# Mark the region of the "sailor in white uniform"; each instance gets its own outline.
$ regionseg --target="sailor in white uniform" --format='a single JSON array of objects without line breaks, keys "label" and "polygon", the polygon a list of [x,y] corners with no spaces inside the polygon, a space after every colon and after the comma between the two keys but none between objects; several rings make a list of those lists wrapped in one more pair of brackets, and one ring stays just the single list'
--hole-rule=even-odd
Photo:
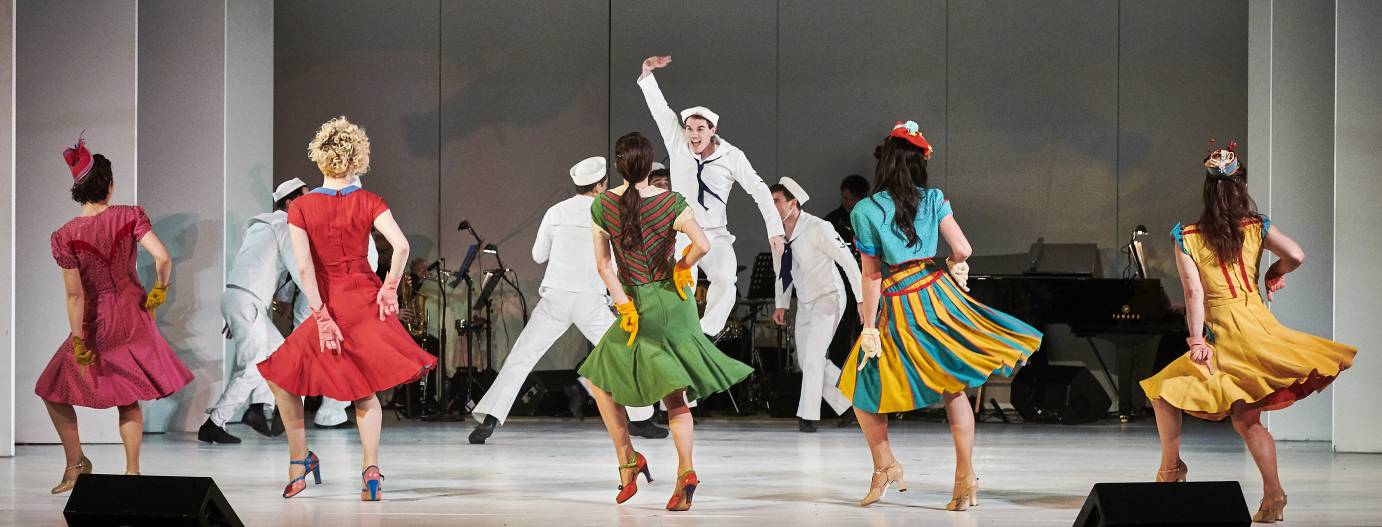
[{"label": "sailor in white uniform", "polygon": [[270,424],[267,416],[273,414],[274,397],[255,365],[265,359],[283,343],[284,338],[273,324],[270,309],[276,293],[285,283],[298,281],[298,269],[292,252],[286,211],[292,200],[301,195],[307,185],[296,178],[280,184],[273,193],[275,211],[254,216],[249,222],[228,274],[225,291],[220,303],[229,336],[234,341],[234,368],[219,399],[207,410],[208,418],[199,429],[198,440],[214,443],[240,443],[240,439],[225,430],[225,426],[247,402],[251,404],[242,417],[243,422],[267,437],[282,433],[281,420]]},{"label": "sailor in white uniform", "polygon": [[[739,184],[755,202],[763,218],[773,255],[780,255],[786,242],[782,223],[776,212],[768,187],[752,167],[744,153],[717,135],[719,116],[705,107],[697,106],[682,111],[680,117],[669,107],[652,72],[671,63],[670,55],[645,59],[638,83],[668,151],[671,188],[685,197],[711,244],[711,249],[697,265],[709,280],[705,308],[701,321],[703,333],[714,336],[721,332],[736,302],[737,260],[733,246],[735,236],[728,230],[726,208],[734,184]],[[689,240],[679,239],[677,251],[689,244]]]},{"label": "sailor in white uniform", "polygon": [[[542,219],[532,251],[533,261],[547,266],[540,288],[540,298],[528,322],[514,344],[494,382],[474,409],[473,414],[480,422],[468,437],[471,444],[482,444],[505,421],[525,380],[550,347],[574,324],[592,345],[596,344],[615,321],[607,291],[596,269],[591,224],[591,207],[596,197],[607,189],[606,177],[607,163],[604,157],[590,157],[574,165],[569,172],[576,189],[576,195],[550,207]],[[628,408],[631,434],[655,438],[666,437],[668,432],[652,423],[652,407]]]},{"label": "sailor in white uniform", "polygon": [[799,428],[802,432],[815,432],[823,399],[837,413],[849,420],[851,403],[836,386],[842,370],[827,359],[828,350],[845,310],[845,286],[836,270],[836,265],[843,269],[856,298],[862,298],[860,267],[830,222],[800,210],[809,197],[804,189],[790,177],[783,177],[779,184],[771,187],[775,205],[781,216],[789,241],[781,259],[776,284],[776,309],[772,317],[778,325],[786,325],[786,315],[794,291],[798,299],[794,323],[797,361],[803,374],[798,408]]}]

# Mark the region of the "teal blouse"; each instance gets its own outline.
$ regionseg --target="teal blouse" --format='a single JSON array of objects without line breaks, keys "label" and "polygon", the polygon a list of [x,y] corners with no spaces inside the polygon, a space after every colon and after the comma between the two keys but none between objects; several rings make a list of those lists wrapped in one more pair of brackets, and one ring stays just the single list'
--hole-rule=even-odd
[{"label": "teal blouse", "polygon": [[896,265],[910,261],[931,258],[936,254],[939,236],[938,229],[942,219],[952,214],[951,206],[940,189],[920,189],[922,195],[914,221],[915,229],[920,241],[911,247],[902,233],[893,223],[895,203],[886,191],[876,193],[858,202],[849,216],[856,235],[855,244],[859,253],[880,258],[885,264]]}]

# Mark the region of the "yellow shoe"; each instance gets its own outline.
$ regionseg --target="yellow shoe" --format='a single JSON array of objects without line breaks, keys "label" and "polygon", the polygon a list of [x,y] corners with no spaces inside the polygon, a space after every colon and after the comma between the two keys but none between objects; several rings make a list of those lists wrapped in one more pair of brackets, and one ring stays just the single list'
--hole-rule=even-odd
[{"label": "yellow shoe", "polygon": [[881,500],[889,485],[895,483],[899,492],[905,492],[906,488],[903,478],[902,466],[895,461],[890,465],[883,468],[876,469],[873,473],[870,489],[868,493],[859,503],[860,507],[866,507]]},{"label": "yellow shoe", "polygon": [[1173,469],[1157,471],[1155,481],[1158,482],[1185,482],[1188,471],[1188,468],[1182,460],[1178,460],[1177,466]]},{"label": "yellow shoe", "polygon": [[1284,521],[1284,509],[1287,504],[1287,496],[1283,494],[1278,497],[1264,497],[1261,502],[1258,510],[1253,517],[1253,522],[1260,523],[1274,523],[1280,521]]},{"label": "yellow shoe", "polygon": [[[68,467],[64,470],[62,481],[56,486],[51,489],[51,494],[61,494],[72,490],[78,478],[82,474],[90,474],[92,471],[92,464],[88,458],[82,456],[80,460],[75,465]],[[67,475],[72,474],[70,478]]]},{"label": "yellow shoe", "polygon": [[946,510],[951,511],[965,511],[969,507],[978,505],[977,498],[977,476],[971,472],[968,477],[955,481],[954,489],[952,493],[952,499],[947,503]]}]

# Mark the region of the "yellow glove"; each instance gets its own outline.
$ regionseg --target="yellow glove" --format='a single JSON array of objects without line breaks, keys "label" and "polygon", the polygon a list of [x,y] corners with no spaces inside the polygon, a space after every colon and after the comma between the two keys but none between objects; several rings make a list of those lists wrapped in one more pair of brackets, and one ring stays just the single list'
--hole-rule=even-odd
[{"label": "yellow glove", "polygon": [[82,338],[75,335],[71,337],[71,341],[73,348],[76,362],[83,367],[94,363],[94,353],[86,347]]},{"label": "yellow glove", "polygon": [[867,362],[880,356],[882,352],[881,339],[877,328],[866,328],[862,330],[859,341],[860,352],[864,355],[858,361],[858,370],[862,370]]},{"label": "yellow glove", "polygon": [[682,252],[681,259],[674,265],[673,276],[674,284],[681,299],[687,301],[686,287],[694,287],[694,277],[691,266],[685,264],[686,255],[690,252],[692,246],[688,245]]},{"label": "yellow glove", "polygon": [[150,313],[151,317],[156,315],[157,308],[166,302],[166,293],[167,285],[163,284],[158,284],[148,292],[144,307]]},{"label": "yellow glove", "polygon": [[616,308],[621,317],[620,324],[621,329],[629,333],[629,338],[626,345],[632,346],[638,332],[639,317],[632,299],[625,303],[615,305]]}]

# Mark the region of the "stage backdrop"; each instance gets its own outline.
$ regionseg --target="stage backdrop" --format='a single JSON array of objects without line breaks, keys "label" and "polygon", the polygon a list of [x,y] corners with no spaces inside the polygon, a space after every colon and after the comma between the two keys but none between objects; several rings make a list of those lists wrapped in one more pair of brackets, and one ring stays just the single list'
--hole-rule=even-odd
[{"label": "stage backdrop", "polygon": [[[814,196],[806,210],[822,216],[838,204],[838,182],[852,172],[872,178],[872,150],[896,119],[915,119],[938,150],[930,163],[932,185],[945,190],[978,255],[1024,252],[1033,241],[1098,243],[1110,276],[1122,268],[1116,248],[1138,223],[1148,226],[1151,271],[1179,301],[1168,230],[1198,212],[1201,157],[1208,137],[1237,138],[1247,149],[1247,2],[1203,3],[1188,0],[1156,3],[1061,0],[1022,10],[1020,4],[931,1],[895,1],[854,4],[817,0],[785,2],[565,1],[426,1],[387,5],[360,0],[291,2],[276,4],[274,179],[315,174],[304,152],[316,124],[343,113],[368,128],[375,154],[367,187],[384,195],[413,241],[413,255],[457,264],[472,240],[455,225],[467,218],[517,272],[531,304],[543,269],[527,257],[544,209],[571,194],[567,167],[588,155],[608,155],[615,137],[640,130],[663,149],[635,81],[645,56],[670,53],[674,62],[656,75],[674,110],[701,104],[720,112],[722,137],[743,149],[767,183],[792,175]],[[747,194],[733,192],[730,222],[743,265],[767,246],[762,221]],[[587,349],[573,331],[538,368],[572,368]],[[495,346],[497,364],[520,328],[513,294],[507,296]]]}]

